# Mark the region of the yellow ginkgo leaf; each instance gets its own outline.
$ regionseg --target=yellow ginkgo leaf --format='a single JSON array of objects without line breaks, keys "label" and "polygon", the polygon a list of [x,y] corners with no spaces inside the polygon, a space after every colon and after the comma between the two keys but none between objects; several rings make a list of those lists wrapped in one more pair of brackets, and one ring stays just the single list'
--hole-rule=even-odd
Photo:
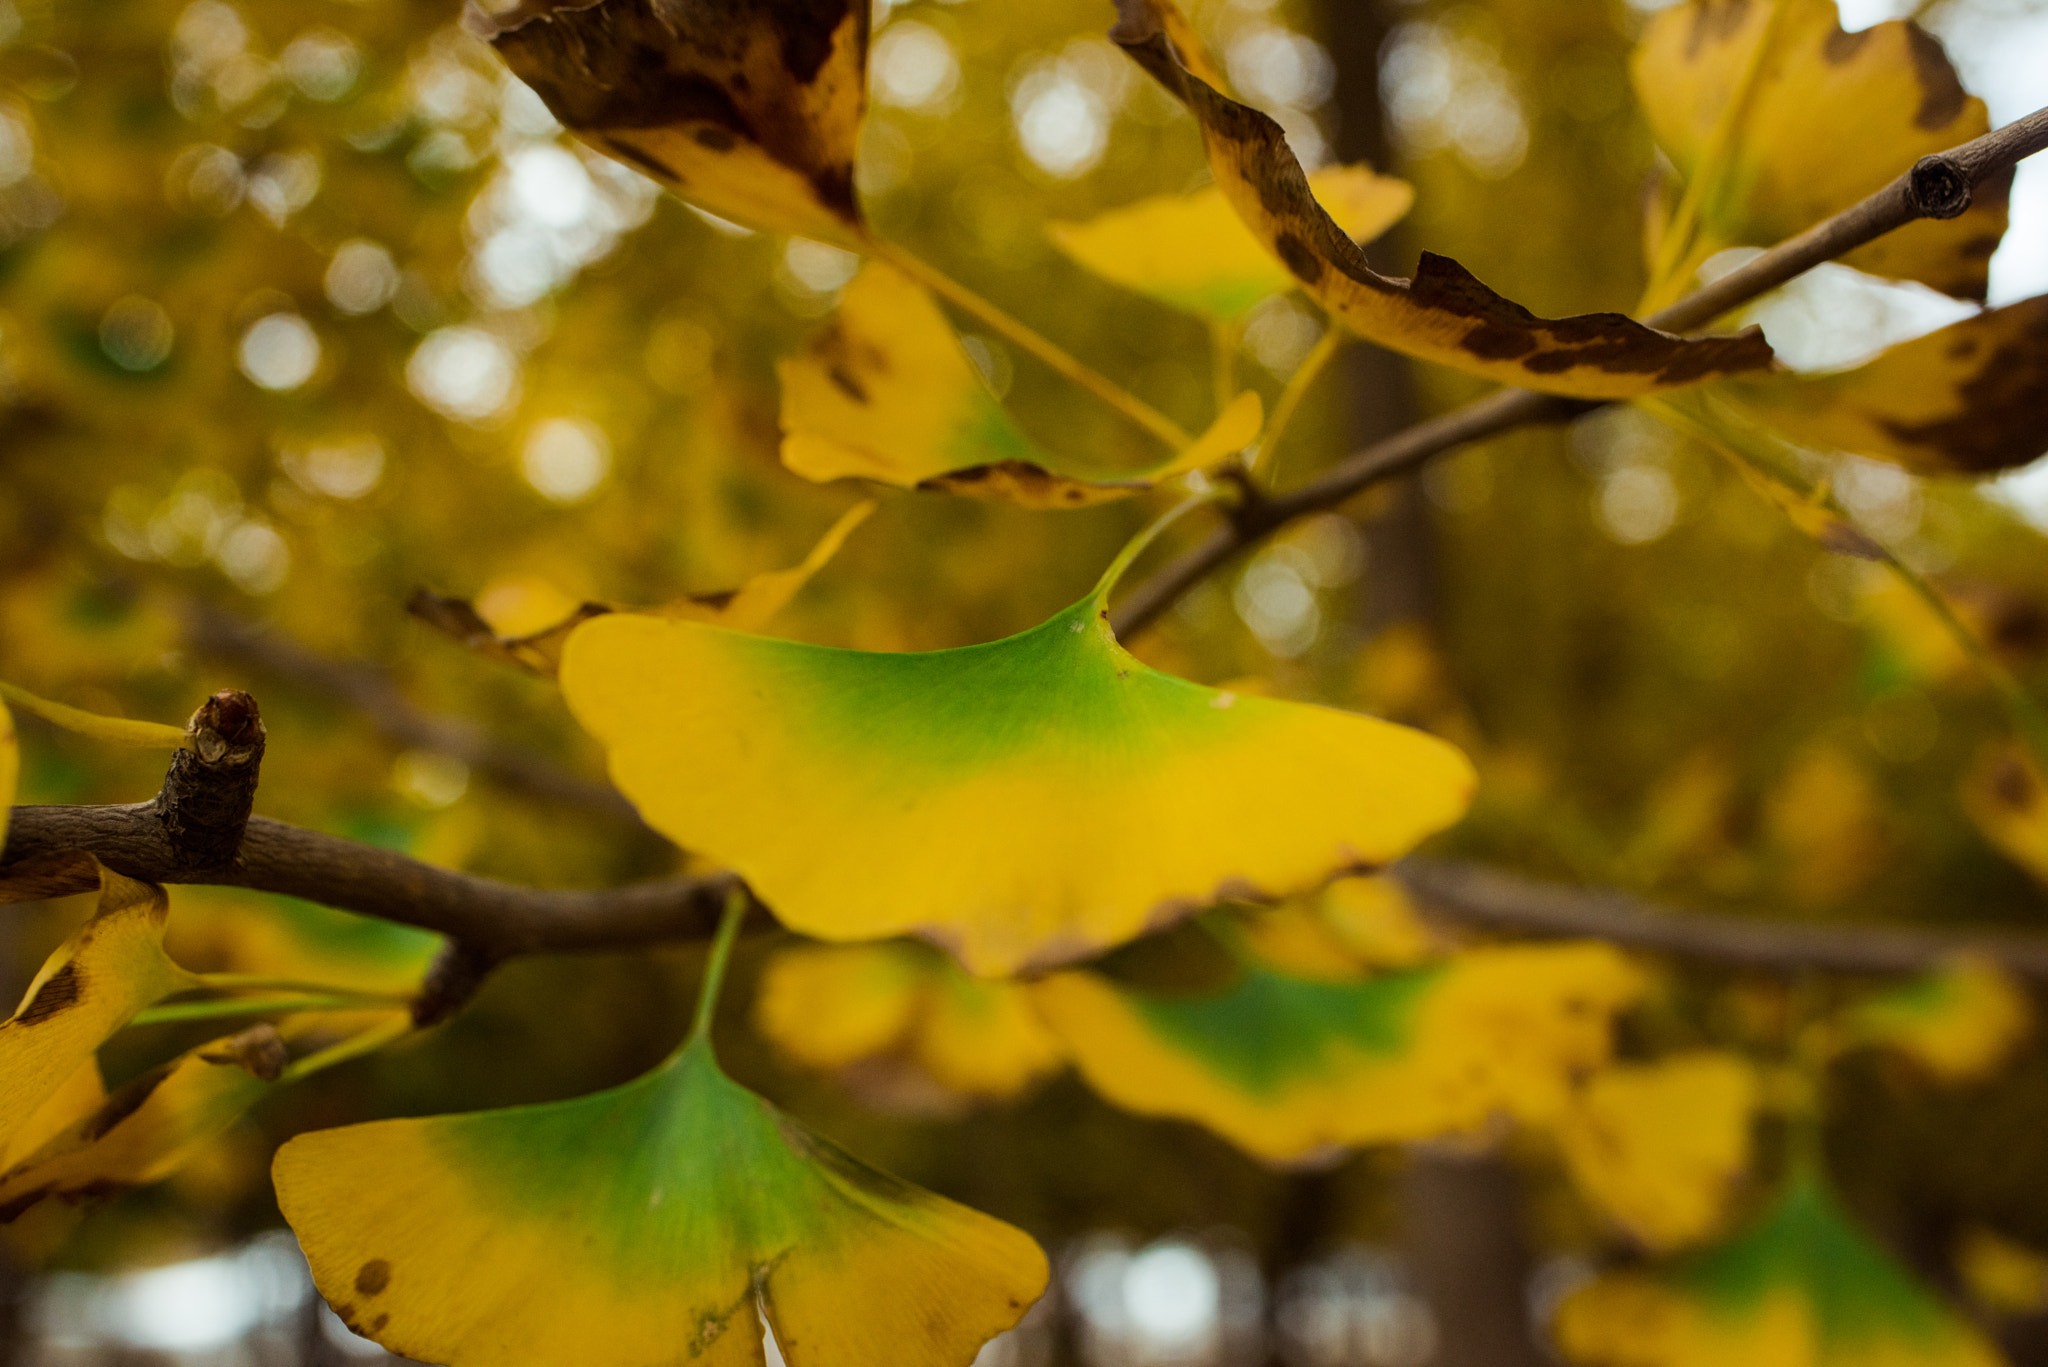
[{"label": "yellow ginkgo leaf", "polygon": [[1987,474],[2027,464],[2048,451],[2048,322],[2048,294],[1975,315],[1890,349],[1862,366],[1844,372],[1805,375],[1786,372],[1727,380],[1716,391],[1799,443],[1890,461],[1926,475]]},{"label": "yellow ginkgo leaf", "polygon": [[1996,963],[1966,958],[1906,984],[1865,997],[1841,1013],[1841,1025],[1848,1042],[1891,1048],[1909,1057],[1941,1081],[1957,1083],[1981,1079],[1997,1069],[2032,1030],[2032,1010],[2022,989]]},{"label": "yellow ginkgo leaf", "polygon": [[1801,1174],[1762,1219],[1730,1241],[1655,1272],[1604,1275],[1566,1298],[1557,1315],[1556,1338],[1566,1358],[1589,1367],[1965,1367],[2001,1367],[2003,1360],[1979,1330],[1925,1289],[1852,1222],[1817,1178]]},{"label": "yellow ginkgo leaf", "polygon": [[[1697,190],[1699,236],[1693,262],[1732,246],[1769,246],[1803,231],[1879,190],[1925,155],[1945,150],[1989,131],[1985,104],[1966,94],[1939,43],[1911,21],[1890,21],[1850,33],[1841,29],[1834,0],[1689,0],[1664,9],[1650,21],[1632,59],[1634,85],[1657,139],[1684,178],[1710,176]],[[1918,220],[1846,255],[1844,263],[1876,274],[1919,281],[1959,297],[1984,298],[1988,262],[2006,227],[2008,182],[1982,184],[1970,209],[1954,220]],[[1717,130],[1730,123],[1715,166]]]},{"label": "yellow ginkgo leaf", "polygon": [[[677,619],[717,623],[743,630],[759,630],[772,620],[837,553],[849,535],[874,511],[875,503],[868,499],[852,507],[831,526],[798,566],[757,574],[736,590],[684,598],[655,610],[660,615]],[[501,634],[470,602],[417,589],[407,603],[407,611],[481,654],[546,678],[556,677],[566,637],[583,622],[621,609],[602,603],[584,603],[564,618],[538,630],[512,635]]]},{"label": "yellow ginkgo leaf", "polygon": [[0,1094],[8,1103],[0,1111],[0,1146],[7,1146],[39,1107],[68,1083],[99,1046],[144,1007],[166,995],[198,984],[166,956],[161,945],[169,903],[162,888],[113,873],[87,855],[61,855],[10,865],[0,883],[0,901],[33,900],[57,886],[74,892],[85,877],[96,878],[100,895],[95,915],[50,956],[29,986],[14,1014],[0,1025]]},{"label": "yellow ginkgo leaf", "polygon": [[2048,1256],[1986,1228],[1975,1226],[1966,1229],[1957,1242],[1954,1259],[1956,1270],[1972,1301],[1999,1315],[2034,1316],[2048,1309]]},{"label": "yellow ginkgo leaf", "polygon": [[1615,1065],[1594,1074],[1558,1118],[1553,1130],[1567,1169],[1579,1191],[1648,1248],[1666,1251],[1701,1239],[1719,1222],[1730,1186],[1749,1162],[1751,1121],[1760,1097],[1756,1071],[1739,1056],[1713,1050],[1671,1056],[1648,1065]]},{"label": "yellow ginkgo leaf", "polygon": [[[107,1097],[96,1058],[89,1058],[29,1118],[8,1143],[0,1144],[0,1173],[7,1172],[57,1134],[99,1109]],[[39,1267],[60,1251],[73,1232],[83,1212],[71,1206],[44,1204],[0,1226],[0,1256],[11,1256],[20,1266]]]},{"label": "yellow ginkgo leaf", "polygon": [[[1187,195],[1158,195],[1079,223],[1054,223],[1051,237],[1069,256],[1104,278],[1179,308],[1222,322],[1240,321],[1259,301],[1296,285],[1296,281],[1247,229],[1220,189],[1212,185]],[[1362,244],[1380,236],[1409,210],[1415,194],[1407,182],[1375,174],[1368,166],[1327,167],[1307,177],[1310,191],[1345,235]]]},{"label": "yellow ginkgo leaf", "polygon": [[1642,977],[1606,945],[1482,947],[1437,964],[1347,983],[1296,977],[1251,964],[1224,993],[1195,997],[1137,991],[1084,971],[1057,974],[1036,985],[1034,997],[1092,1087],[1126,1110],[1199,1121],[1255,1155],[1272,1160],[1296,1159],[1325,1146],[1403,1141],[1473,1131],[1497,1114],[1546,1121],[1563,1107],[1573,1076],[1607,1060],[1611,1014],[1641,994]]},{"label": "yellow ginkgo leaf", "polygon": [[285,1049],[274,1027],[263,1025],[208,1043],[136,1078],[23,1154],[18,1144],[0,1174],[0,1222],[9,1222],[46,1199],[73,1203],[102,1198],[164,1178],[224,1131],[266,1092],[285,1064]]},{"label": "yellow ginkgo leaf", "polygon": [[1216,186],[1254,236],[1334,318],[1367,339],[1397,351],[1509,384],[1579,397],[1616,399],[1759,367],[1771,360],[1771,349],[1755,329],[1736,337],[1689,340],[1658,332],[1616,313],[1545,320],[1495,293],[1450,259],[1424,252],[1413,281],[1380,276],[1317,201],[1278,124],[1269,117],[1227,98],[1188,69],[1159,16],[1169,0],[1120,0],[1121,21],[1111,36],[1196,117]]},{"label": "yellow ginkgo leaf", "polygon": [[734,0],[714,6],[662,5],[645,0],[472,0],[464,14],[467,28],[494,44],[512,71],[534,89],[566,127],[597,149],[633,166],[716,214],[764,230],[858,243],[863,225],[851,174],[865,99],[869,7],[849,0],[793,5],[774,0]]},{"label": "yellow ginkgo leaf", "polygon": [[53,725],[105,743],[144,749],[178,749],[187,743],[187,734],[183,728],[160,723],[101,715],[38,697],[14,685],[0,681],[0,699]]},{"label": "yellow ginkgo leaf", "polygon": [[575,629],[564,654],[561,681],[572,713],[607,749],[611,777],[657,831],[739,872],[786,925],[820,939],[861,941],[912,932],[954,950],[972,972],[991,976],[1087,956],[1220,899],[1261,900],[1307,892],[1340,871],[1385,863],[1458,818],[1470,798],[1471,768],[1455,747],[1422,733],[1325,707],[1230,694],[1157,673],[1120,648],[1105,618],[1114,569],[1089,597],[1037,627],[989,645],[897,655],[828,648],[627,613],[600,617]]},{"label": "yellow ginkgo leaf", "polygon": [[385,1121],[299,1136],[281,1148],[273,1169],[281,1208],[300,1239],[322,1294],[355,1330],[408,1357],[460,1367],[550,1367],[597,1360],[623,1367],[763,1364],[759,1306],[789,1367],[890,1362],[905,1367],[963,1367],[989,1338],[1012,1326],[1046,1286],[1047,1260],[1029,1237],[1005,1224],[869,1168],[722,1075],[701,1035],[653,1073],[619,1088],[574,1100],[465,1115]]},{"label": "yellow ginkgo leaf", "polygon": [[1252,443],[1264,419],[1258,396],[1246,391],[1186,450],[1164,465],[1123,473],[1084,468],[1041,449],[1024,434],[986,387],[938,305],[924,288],[890,265],[870,261],[844,290],[837,314],[798,355],[780,362],[784,465],[815,482],[851,477],[1047,508],[1073,508],[1129,496],[1162,480],[1218,463]]},{"label": "yellow ginkgo leaf", "polygon": [[1024,989],[1008,982],[970,978],[947,957],[920,945],[899,942],[840,946],[803,945],[778,954],[763,975],[755,1008],[756,1028],[786,1055],[809,1066],[834,1069],[876,1058],[898,1059],[914,1065],[930,1080],[955,1093],[999,1098],[1016,1095],[1060,1066],[1065,1053],[1034,1012]]},{"label": "yellow ginkgo leaf", "polygon": [[1245,948],[1267,966],[1289,975],[1338,981],[1359,979],[1375,968],[1414,966],[1430,956],[1434,941],[1399,883],[1386,876],[1340,878],[1315,895],[1245,915],[1234,929]]},{"label": "yellow ginkgo leaf", "polygon": [[2022,744],[2010,743],[1985,748],[1966,774],[1958,790],[1963,809],[1991,845],[2041,883],[2048,884],[2048,788],[2031,753]]}]

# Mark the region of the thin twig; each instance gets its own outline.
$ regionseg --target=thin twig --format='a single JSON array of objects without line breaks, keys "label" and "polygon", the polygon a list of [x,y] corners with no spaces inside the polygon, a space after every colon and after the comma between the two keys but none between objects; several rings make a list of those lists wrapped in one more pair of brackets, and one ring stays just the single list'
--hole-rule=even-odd
[{"label": "thin twig", "polygon": [[532,952],[607,949],[708,938],[735,879],[729,876],[661,880],[602,890],[537,889],[440,868],[394,852],[262,817],[250,818],[234,864],[203,869],[190,864],[167,836],[154,802],[112,806],[22,806],[13,808],[5,851],[6,865],[69,851],[88,851],[113,871],[148,882],[234,886],[281,894],[444,934],[495,958]]},{"label": "thin twig", "polygon": [[[2043,109],[1947,152],[1926,157],[1888,186],[1815,227],[1766,251],[1747,264],[1643,320],[1667,331],[1691,331],[1814,267],[1921,217],[1954,217],[1968,208],[1971,189],[2048,146],[2048,109]],[[1533,422],[1561,420],[1603,405],[1505,388],[1362,449],[1300,489],[1268,500],[1255,516],[1238,516],[1133,589],[1111,615],[1119,635],[1141,630],[1196,583],[1233,556],[1298,517],[1338,505],[1368,487],[1404,473],[1450,448]]]},{"label": "thin twig", "polygon": [[1922,971],[1967,956],[1990,960],[2020,977],[2048,982],[2048,938],[1986,931],[1939,931],[1899,926],[1790,924],[1758,918],[1702,914],[1658,906],[1621,892],[1544,883],[1474,864],[1409,858],[1392,870],[1426,912],[1465,927],[1546,938],[1589,938],[1700,962],[1782,973],[1821,971],[1860,974],[1892,974]]},{"label": "thin twig", "polygon": [[639,816],[630,803],[609,786],[570,774],[511,746],[492,741],[475,722],[427,712],[413,705],[384,673],[372,666],[333,659],[311,650],[280,632],[243,620],[209,604],[194,602],[186,609],[186,640],[199,653],[231,658],[277,678],[339,700],[361,714],[390,742],[460,759],[477,774],[508,789],[638,825]]}]

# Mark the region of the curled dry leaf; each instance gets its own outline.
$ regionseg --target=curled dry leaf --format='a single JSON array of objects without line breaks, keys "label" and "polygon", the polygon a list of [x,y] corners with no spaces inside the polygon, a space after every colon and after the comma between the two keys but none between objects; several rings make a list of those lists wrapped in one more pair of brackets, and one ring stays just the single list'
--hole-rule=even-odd
[{"label": "curled dry leaf", "polygon": [[1668,335],[1611,312],[1545,320],[1491,290],[1452,260],[1424,252],[1413,281],[1380,276],[1322,208],[1275,120],[1226,97],[1190,70],[1161,17],[1170,0],[1120,0],[1121,19],[1111,37],[1196,116],[1215,183],[1256,239],[1283,264],[1315,302],[1366,339],[1426,360],[1522,387],[1586,398],[1617,399],[1760,367],[1772,358],[1769,346],[1754,328],[1736,337],[1689,340]]},{"label": "curled dry leaf", "polygon": [[1264,415],[1257,395],[1245,392],[1190,447],[1165,464],[1120,474],[1088,469],[1042,450],[1020,429],[983,383],[935,300],[923,287],[884,262],[869,262],[845,290],[836,316],[814,336],[803,352],[780,362],[784,464],[803,477],[821,482],[850,477],[1044,508],[1078,508],[1142,492],[1160,481],[1225,460],[1255,440]]},{"label": "curled dry leaf", "polygon": [[1786,373],[1731,379],[1716,391],[1801,444],[1888,460],[1924,475],[1989,474],[2027,464],[2048,450],[2048,294],[1974,315],[1915,340],[1894,346],[1863,366],[1839,373],[1805,375]]},{"label": "curled dry leaf", "polygon": [[857,941],[913,932],[955,951],[971,971],[991,976],[1087,956],[1225,897],[1261,900],[1309,891],[1340,871],[1385,863],[1460,817],[1469,799],[1472,770],[1456,748],[1422,733],[1331,708],[1221,693],[1152,670],[1120,648],[1105,619],[1106,584],[1089,598],[1022,634],[984,645],[921,653],[869,653],[777,640],[640,615],[616,614],[584,623],[570,637],[560,678],[572,713],[607,749],[612,778],[657,831],[738,871],[786,925],[821,939]]},{"label": "curled dry leaf", "polygon": [[631,165],[708,210],[752,227],[856,244],[863,230],[851,174],[864,106],[869,7],[858,0],[516,0],[507,4],[472,0],[464,14],[467,28],[492,43],[515,74],[534,89],[566,127],[598,150]]},{"label": "curled dry leaf", "polygon": [[596,1343],[607,1361],[641,1367],[682,1362],[728,1367],[764,1362],[759,1306],[789,1367],[886,1362],[911,1367],[960,1367],[1043,1293],[1049,1269],[1036,1243],[1015,1228],[869,1168],[723,1075],[700,1039],[643,1079],[576,1100],[465,1115],[385,1121],[298,1136],[281,1148],[273,1168],[281,1207],[304,1247],[319,1289],[348,1325],[405,1356],[462,1367],[549,1367],[589,1360]]},{"label": "curled dry leaf", "polygon": [[0,1112],[0,1147],[9,1144],[15,1132],[93,1056],[95,1050],[146,1005],[197,983],[167,957],[161,946],[169,902],[162,888],[108,871],[88,854],[66,854],[25,861],[0,869],[0,901],[23,901],[98,889],[98,905],[94,916],[51,955],[31,982],[14,1014],[0,1025],[0,1095],[8,1103]]},{"label": "curled dry leaf", "polygon": [[1591,1367],[1725,1367],[1736,1363],[1786,1367],[2001,1367],[2003,1359],[1975,1326],[1935,1297],[1853,1223],[1817,1176],[1801,1173],[1760,1220],[1728,1242],[1654,1271],[1609,1273],[1568,1296],[1558,1311],[1555,1335],[1566,1358]]},{"label": "curled dry leaf", "polygon": [[72,1203],[102,1199],[168,1176],[226,1130],[271,1088],[285,1062],[284,1046],[274,1027],[262,1025],[210,1042],[136,1078],[47,1137],[32,1150],[15,1157],[0,1172],[0,1222],[10,1222],[46,1199]]},{"label": "curled dry leaf", "polygon": [[1168,995],[1127,988],[1087,971],[1053,975],[1034,988],[1035,999],[1093,1088],[1126,1110],[1199,1121],[1255,1155],[1276,1161],[1302,1158],[1325,1146],[1414,1140],[1475,1131],[1498,1113],[1541,1121],[1561,1110],[1572,1075],[1607,1061],[1610,1017],[1644,990],[1642,976],[1604,944],[1478,948],[1439,963],[1347,983],[1297,977],[1250,964],[1227,991],[1207,996]]},{"label": "curled dry leaf", "polygon": [[1558,1118],[1552,1130],[1575,1186],[1588,1200],[1648,1248],[1666,1251],[1701,1240],[1719,1224],[1733,1182],[1749,1166],[1752,1121],[1761,1097],[1755,1069],[1738,1054],[1703,1050],[1669,1056],[1649,1064],[1617,1064],[1593,1074]]},{"label": "curled dry leaf", "polygon": [[[1967,95],[1939,42],[1911,21],[1895,20],[1848,33],[1841,28],[1834,0],[1691,0],[1662,10],[1649,23],[1631,61],[1635,88],[1657,139],[1683,177],[1709,176],[1699,193],[1694,264],[1729,246],[1770,246],[1850,207],[1904,173],[1922,156],[1952,148],[1990,130],[1984,102]],[[1918,281],[1958,297],[1984,298],[1990,257],[2006,229],[2010,174],[1979,186],[1971,208],[1953,220],[1918,220],[1844,256],[1845,264],[1876,274]],[[1721,164],[1709,164],[1722,120],[1733,119]]]},{"label": "curled dry leaf", "polygon": [[[738,589],[680,599],[653,611],[664,617],[720,624],[743,630],[759,630],[775,617],[837,553],[847,538],[875,510],[870,499],[853,506],[831,526],[799,565],[754,576]],[[406,611],[484,656],[549,679],[559,672],[562,649],[570,633],[585,621],[623,609],[600,603],[584,603],[563,620],[535,632],[511,636],[499,634],[467,600],[442,596],[420,588],[409,597]]]},{"label": "curled dry leaf", "polygon": [[[1054,223],[1050,229],[1054,242],[1069,256],[1098,275],[1167,304],[1221,322],[1237,322],[1265,298],[1293,287],[1297,282],[1247,228],[1218,187],[1212,185],[1186,195],[1158,195],[1078,223]],[[1360,244],[1376,239],[1408,212],[1415,194],[1406,181],[1378,175],[1363,165],[1327,167],[1308,176],[1309,190],[1346,235]]]}]

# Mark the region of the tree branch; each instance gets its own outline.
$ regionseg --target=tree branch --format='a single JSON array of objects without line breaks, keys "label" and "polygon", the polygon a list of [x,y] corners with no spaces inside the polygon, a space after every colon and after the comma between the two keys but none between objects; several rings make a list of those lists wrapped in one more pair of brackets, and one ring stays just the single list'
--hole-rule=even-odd
[{"label": "tree branch", "polygon": [[[1505,388],[1365,448],[1296,490],[1240,509],[1227,524],[1134,587],[1111,612],[1112,625],[1120,636],[1142,630],[1196,583],[1233,556],[1297,518],[1338,505],[1368,487],[1408,471],[1453,447],[1533,422],[1557,422],[1604,405]],[[1919,218],[1957,216],[1969,206],[1971,189],[2048,146],[2048,109],[2043,109],[1951,150],[1925,158],[1880,191],[1647,318],[1645,323],[1668,331],[1690,331],[1812,268]]]}]

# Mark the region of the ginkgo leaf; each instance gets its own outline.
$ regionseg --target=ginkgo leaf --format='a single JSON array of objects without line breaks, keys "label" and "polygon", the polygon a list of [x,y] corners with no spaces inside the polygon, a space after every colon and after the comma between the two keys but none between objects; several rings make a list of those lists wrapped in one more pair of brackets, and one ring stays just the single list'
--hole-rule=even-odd
[{"label": "ginkgo leaf", "polygon": [[1041,449],[1024,434],[986,387],[937,303],[923,287],[890,265],[870,261],[844,290],[837,314],[800,354],[780,361],[784,465],[806,478],[821,482],[850,477],[1050,508],[1073,508],[1129,496],[1161,480],[1218,463],[1252,443],[1264,419],[1258,396],[1244,392],[1193,445],[1162,466],[1120,474],[1083,468]]},{"label": "ginkgo leaf", "polygon": [[[867,499],[844,512],[797,566],[756,575],[735,590],[683,598],[655,610],[659,615],[676,619],[717,623],[743,630],[759,630],[772,620],[837,553],[849,535],[874,511],[875,503]],[[539,630],[515,635],[500,634],[469,602],[417,589],[407,601],[407,611],[482,655],[549,679],[559,672],[561,652],[569,634],[584,621],[622,609],[602,603],[583,603],[565,618]]]},{"label": "ginkgo leaf", "polygon": [[465,12],[465,25],[495,46],[513,72],[534,89],[567,128],[597,149],[633,166],[710,211],[752,227],[856,244],[863,228],[851,174],[864,107],[869,8],[852,0],[823,0],[799,5],[780,0],[738,0],[682,5],[646,0],[473,0]]},{"label": "ginkgo leaf", "polygon": [[784,1054],[809,1066],[835,1069],[875,1058],[899,1058],[916,1066],[928,1079],[955,1093],[998,1098],[1014,1096],[1055,1070],[1064,1062],[1064,1050],[1036,1015],[1026,990],[1013,983],[970,978],[949,958],[921,945],[896,942],[841,946],[805,945],[779,953],[763,974],[755,1007],[756,1028]]},{"label": "ginkgo leaf", "polygon": [[[54,1136],[98,1109],[107,1098],[96,1057],[88,1057],[64,1084],[38,1107],[8,1143],[0,1144],[0,1174],[10,1170]],[[0,1226],[0,1251],[25,1267],[39,1267],[60,1250],[74,1232],[82,1211],[61,1205],[46,1205]]]},{"label": "ginkgo leaf", "polygon": [[[1296,281],[1243,224],[1219,188],[1212,185],[1190,194],[1156,196],[1103,214],[1084,223],[1053,223],[1049,229],[1056,244],[1076,261],[1106,279],[1171,305],[1221,322],[1237,322],[1264,298],[1293,287]],[[1375,174],[1367,165],[1327,167],[1308,176],[1309,190],[1347,236],[1361,244],[1377,238],[1408,212],[1415,194],[1408,182]]]},{"label": "ginkgo leaf", "polygon": [[1762,1219],[1728,1242],[1655,1272],[1607,1274],[1569,1296],[1559,1310],[1555,1334],[1566,1357],[1590,1367],[1935,1367],[1999,1367],[2003,1360],[1977,1329],[1934,1297],[1850,1220],[1817,1177],[1798,1175]]},{"label": "ginkgo leaf", "polygon": [[1668,1057],[1648,1065],[1618,1064],[1595,1073],[1558,1118],[1553,1131],[1570,1176],[1584,1195],[1649,1249],[1669,1250],[1701,1239],[1718,1224],[1731,1184],[1749,1164],[1752,1119],[1760,1098],[1756,1070],[1737,1055],[1714,1051],[1698,1051]]},{"label": "ginkgo leaf", "polygon": [[2009,1316],[2034,1316],[2048,1309],[2048,1258],[2034,1249],[1980,1226],[1966,1229],[1956,1243],[1954,1261],[1956,1270],[1973,1303],[1997,1314]]},{"label": "ginkgo leaf", "polygon": [[1205,996],[1168,995],[1122,987],[1094,973],[1070,972],[1048,977],[1034,988],[1035,999],[1093,1088],[1126,1110],[1197,1120],[1263,1159],[1296,1159],[1325,1146],[1412,1140],[1476,1130],[1496,1113],[1545,1120],[1563,1106],[1572,1075],[1606,1061],[1611,1014],[1641,994],[1642,978],[1614,949],[1599,945],[1477,948],[1442,963],[1348,983],[1296,978],[1253,964],[1223,993]]},{"label": "ginkgo leaf", "polygon": [[417,988],[446,941],[430,931],[293,899],[239,889],[184,885],[174,889],[165,946],[177,961],[199,970],[322,984],[337,990],[370,993],[407,993]]},{"label": "ginkgo leaf", "polygon": [[[1705,172],[1712,182],[1700,188],[1695,262],[1731,246],[1769,246],[1803,231],[1879,190],[1925,155],[1948,149],[1989,131],[1985,104],[1966,94],[1938,41],[1910,21],[1894,20],[1847,34],[1840,26],[1834,0],[1690,0],[1663,10],[1650,21],[1632,59],[1634,85],[1657,140],[1686,179]],[[1875,274],[1919,281],[1959,297],[1984,298],[1989,261],[2006,228],[2008,179],[1979,186],[1971,208],[1954,220],[1918,220],[1844,256],[1844,263]],[[1723,118],[1734,119],[1723,165],[1707,166]]]},{"label": "ginkgo leaf", "polygon": [[1841,1013],[1841,1025],[1849,1042],[1886,1047],[1906,1055],[1942,1081],[1957,1083],[1981,1079],[1996,1070],[2031,1032],[2033,1014],[2025,994],[2004,970],[1984,959],[1963,959],[1905,984],[1865,997]]},{"label": "ginkgo leaf", "polygon": [[1313,896],[1250,913],[1237,922],[1235,932],[1245,948],[1267,966],[1293,976],[1342,981],[1359,979],[1375,968],[1414,966],[1430,956],[1434,941],[1399,884],[1387,876],[1340,878]]},{"label": "ginkgo leaf", "polygon": [[10,1222],[45,1199],[73,1203],[104,1198],[168,1176],[244,1114],[275,1082],[285,1062],[285,1048],[274,1027],[262,1025],[207,1043],[135,1079],[25,1153],[0,1168],[0,1222]]},{"label": "ginkgo leaf", "polygon": [[161,887],[132,880],[104,868],[88,855],[57,855],[8,866],[0,880],[0,902],[33,900],[50,895],[52,887],[75,892],[88,877],[98,884],[99,898],[95,915],[50,956],[30,984],[14,1014],[0,1025],[0,1093],[9,1103],[0,1113],[0,1146],[5,1146],[41,1105],[67,1083],[97,1048],[141,1009],[162,997],[198,984],[166,956],[161,945],[169,903]]},{"label": "ginkgo leaf", "polygon": [[1687,340],[1656,331],[1618,314],[1593,314],[1548,321],[1497,294],[1450,259],[1424,252],[1412,282],[1380,276],[1317,201],[1277,122],[1226,97],[1188,70],[1157,16],[1168,0],[1120,0],[1121,20],[1111,37],[1196,116],[1215,183],[1253,235],[1333,317],[1368,340],[1407,354],[1514,385],[1580,397],[1614,399],[1764,366],[1772,350],[1755,329],[1736,337]]},{"label": "ginkgo leaf", "polygon": [[144,749],[176,749],[185,746],[188,738],[184,728],[149,721],[106,716],[41,698],[0,680],[0,699],[53,725],[105,743]]},{"label": "ginkgo leaf", "polygon": [[1915,340],[1892,347],[1868,363],[1848,371],[1823,374],[1780,373],[1727,381],[1717,391],[1800,443],[1890,461],[1927,475],[1986,474],[2027,464],[2048,451],[2048,324],[2048,294],[1974,315]]},{"label": "ginkgo leaf", "polygon": [[1237,696],[1158,673],[1122,650],[1106,622],[1108,579],[1089,597],[1037,627],[996,643],[923,653],[874,653],[815,646],[629,613],[601,617],[577,627],[565,650],[561,680],[572,713],[606,748],[612,778],[658,832],[737,871],[786,925],[819,939],[860,941],[912,932],[953,950],[973,973],[991,976],[1086,956],[1223,898],[1258,901],[1306,892],[1340,871],[1383,864],[1458,818],[1468,802],[1473,772],[1455,747],[1423,733],[1321,706]]},{"label": "ginkgo leaf", "polygon": [[2029,750],[2016,742],[1987,748],[1967,772],[1959,788],[1962,807],[1986,840],[2040,883],[2048,884],[2048,789]]},{"label": "ginkgo leaf", "polygon": [[965,1367],[985,1341],[1014,1324],[1047,1283],[1047,1261],[1033,1241],[1017,1229],[869,1168],[722,1075],[701,1038],[651,1074],[612,1090],[574,1100],[466,1115],[384,1121],[303,1135],[282,1147],[273,1168],[281,1207],[300,1239],[321,1292],[350,1326],[405,1356],[462,1367],[543,1367],[596,1360],[622,1367],[764,1363],[757,1302],[789,1367],[889,1362],[907,1367]]}]

